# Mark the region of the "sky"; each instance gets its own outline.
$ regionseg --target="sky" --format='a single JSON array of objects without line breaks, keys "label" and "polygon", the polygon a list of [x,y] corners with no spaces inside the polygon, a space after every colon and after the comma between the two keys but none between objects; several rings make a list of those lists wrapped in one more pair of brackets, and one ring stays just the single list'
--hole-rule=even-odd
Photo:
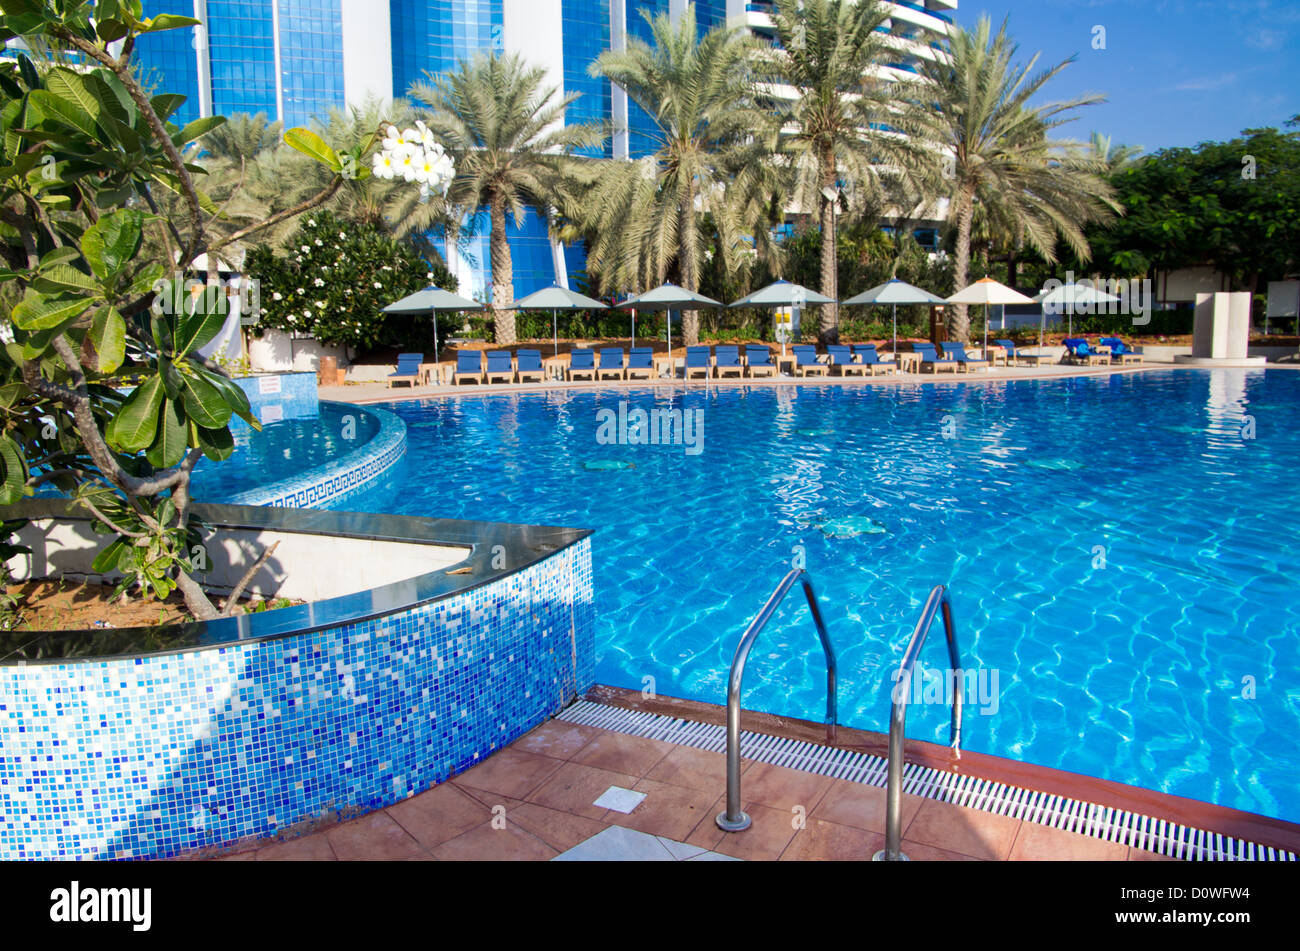
[{"label": "sky", "polygon": [[955,20],[969,29],[985,13],[998,25],[1009,15],[1009,31],[1019,44],[1022,60],[1040,51],[1039,69],[1077,55],[1077,60],[1049,83],[1035,102],[1064,100],[1091,93],[1103,94],[1108,102],[1078,110],[1079,120],[1057,129],[1057,137],[1085,140],[1095,131],[1112,137],[1113,143],[1140,146],[1147,151],[1235,138],[1245,128],[1282,125],[1300,111],[1300,0],[960,0]]}]

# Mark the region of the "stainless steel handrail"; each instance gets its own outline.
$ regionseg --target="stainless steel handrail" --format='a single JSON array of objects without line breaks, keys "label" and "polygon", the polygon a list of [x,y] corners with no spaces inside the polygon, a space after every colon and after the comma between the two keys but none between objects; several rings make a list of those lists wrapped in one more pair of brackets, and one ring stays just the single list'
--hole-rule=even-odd
[{"label": "stainless steel handrail", "polygon": [[801,581],[826,659],[827,669],[827,739],[832,742],[835,737],[837,713],[836,696],[837,662],[811,582],[805,570],[796,568],[786,575],[742,637],[734,655],[729,675],[727,717],[727,792],[726,811],[716,818],[717,825],[726,832],[738,832],[748,828],[752,820],[741,808],[740,785],[740,697],[746,659],[755,640],[796,582]]},{"label": "stainless steel handrail", "polygon": [[874,861],[908,861],[901,849],[901,803],[904,760],[904,735],[906,714],[914,667],[937,612],[941,609],[943,618],[954,687],[951,727],[951,746],[960,756],[963,692],[963,677],[950,600],[945,586],[939,584],[930,594],[905,653],[893,691],[888,748],[886,847],[873,856]]}]

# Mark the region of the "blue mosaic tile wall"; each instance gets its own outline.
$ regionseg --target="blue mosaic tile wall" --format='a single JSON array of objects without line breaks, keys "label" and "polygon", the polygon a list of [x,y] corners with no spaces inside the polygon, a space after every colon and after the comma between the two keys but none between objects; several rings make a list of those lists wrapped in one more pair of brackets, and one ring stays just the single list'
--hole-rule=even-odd
[{"label": "blue mosaic tile wall", "polygon": [[48,665],[0,665],[0,860],[156,858],[276,833],[338,813],[366,812],[393,804],[463,771],[548,718],[594,681],[595,647],[590,543],[586,538],[526,570],[470,592],[378,620],[271,641],[173,655]]}]

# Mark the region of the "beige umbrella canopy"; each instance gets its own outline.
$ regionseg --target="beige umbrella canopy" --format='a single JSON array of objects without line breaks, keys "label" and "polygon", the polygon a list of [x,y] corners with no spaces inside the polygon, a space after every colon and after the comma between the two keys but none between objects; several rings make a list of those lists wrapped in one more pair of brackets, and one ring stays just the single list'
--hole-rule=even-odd
[{"label": "beige umbrella canopy", "polygon": [[967,287],[948,298],[947,302],[953,304],[985,304],[984,339],[984,348],[987,353],[988,327],[988,316],[987,309],[989,305],[1022,304],[1035,304],[1033,299],[1017,291],[990,278],[986,277]]}]

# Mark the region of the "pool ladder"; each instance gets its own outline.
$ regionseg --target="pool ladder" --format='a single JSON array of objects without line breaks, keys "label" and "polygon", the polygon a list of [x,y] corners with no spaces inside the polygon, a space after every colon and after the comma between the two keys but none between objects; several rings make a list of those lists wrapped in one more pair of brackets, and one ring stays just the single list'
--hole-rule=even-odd
[{"label": "pool ladder", "polygon": [[[908,861],[901,849],[901,805],[903,778],[905,721],[915,664],[936,616],[942,614],[951,668],[949,674],[954,687],[951,726],[951,747],[960,755],[962,716],[963,676],[950,599],[945,585],[932,588],[901,663],[893,691],[888,745],[886,847],[872,856],[874,861]],[[727,722],[727,787],[726,810],[715,819],[718,826],[726,832],[739,832],[749,828],[753,820],[741,809],[740,762],[740,697],[746,660],[755,641],[793,586],[801,581],[825,656],[827,669],[827,742],[834,742],[837,724],[836,685],[837,662],[810,579],[804,569],[790,570],[746,630],[733,657],[728,683]]]},{"label": "pool ladder", "polygon": [[746,661],[754,642],[796,582],[801,582],[826,660],[827,672],[827,741],[834,741],[837,720],[836,693],[837,662],[810,579],[805,570],[796,568],[786,575],[743,635],[734,655],[729,674],[727,712],[727,787],[726,810],[716,818],[717,825],[726,832],[740,832],[750,827],[752,820],[741,808],[740,780],[740,695]]},{"label": "pool ladder", "polygon": [[932,589],[902,660],[892,693],[892,700],[888,747],[886,847],[874,854],[873,861],[908,861],[907,857],[901,850],[901,802],[903,781],[905,720],[915,665],[936,615],[942,613],[948,650],[953,698],[950,741],[952,749],[960,756],[964,682],[950,600],[946,587],[940,584]]}]

